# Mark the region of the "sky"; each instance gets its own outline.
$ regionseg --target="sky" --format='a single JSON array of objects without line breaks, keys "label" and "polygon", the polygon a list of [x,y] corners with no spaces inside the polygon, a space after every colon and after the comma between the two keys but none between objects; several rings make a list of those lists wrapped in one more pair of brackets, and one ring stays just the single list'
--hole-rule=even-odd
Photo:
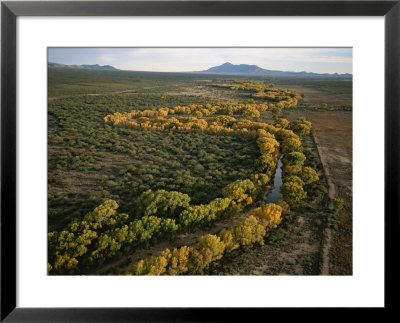
[{"label": "sky", "polygon": [[110,65],[123,70],[170,72],[179,72],[200,71],[229,62],[233,64],[253,64],[265,69],[285,71],[324,73],[352,73],[352,48],[48,48],[48,62],[71,65],[93,64]]}]

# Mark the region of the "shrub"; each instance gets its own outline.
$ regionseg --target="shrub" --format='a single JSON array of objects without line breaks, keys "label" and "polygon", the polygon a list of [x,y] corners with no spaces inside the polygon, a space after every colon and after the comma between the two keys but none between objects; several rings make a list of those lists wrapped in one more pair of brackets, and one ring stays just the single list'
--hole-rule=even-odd
[{"label": "shrub", "polygon": [[278,198],[277,200],[277,204],[282,208],[282,213],[285,214],[289,214],[290,212],[290,207],[288,203],[282,198]]},{"label": "shrub", "polygon": [[328,193],[328,190],[325,185],[319,184],[318,184],[314,182],[305,186],[307,193],[310,197],[318,197]]},{"label": "shrub", "polygon": [[334,199],[333,200],[333,206],[336,211],[340,211],[343,208],[344,204],[344,200],[341,198],[336,198]]}]

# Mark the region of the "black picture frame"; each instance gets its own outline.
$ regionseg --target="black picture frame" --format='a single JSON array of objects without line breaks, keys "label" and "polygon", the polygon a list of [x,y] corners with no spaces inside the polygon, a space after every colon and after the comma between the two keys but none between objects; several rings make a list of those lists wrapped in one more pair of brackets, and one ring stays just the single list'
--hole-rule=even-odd
[{"label": "black picture frame", "polygon": [[245,314],[250,320],[259,316],[267,318],[265,311],[273,309],[216,308],[212,309],[198,308],[25,308],[16,307],[17,292],[16,287],[16,161],[16,34],[16,19],[20,16],[384,16],[385,20],[385,214],[385,310],[395,309],[396,303],[393,291],[398,285],[398,276],[395,263],[398,257],[397,249],[399,232],[399,179],[400,151],[399,147],[400,73],[400,0],[390,1],[381,1],[77,1],[72,2],[42,1],[5,1],[1,3],[1,321],[9,322],[141,322],[238,321]]}]

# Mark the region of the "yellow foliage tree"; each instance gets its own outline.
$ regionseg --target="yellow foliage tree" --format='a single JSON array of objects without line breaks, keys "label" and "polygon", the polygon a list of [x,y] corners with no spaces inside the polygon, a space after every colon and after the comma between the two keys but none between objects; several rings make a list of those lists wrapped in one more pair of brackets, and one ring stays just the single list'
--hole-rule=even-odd
[{"label": "yellow foliage tree", "polygon": [[300,174],[300,178],[302,179],[305,184],[310,184],[319,180],[318,174],[317,173],[313,168],[309,167],[303,167],[303,168]]},{"label": "yellow foliage tree", "polygon": [[197,244],[196,245],[197,250],[208,249],[212,252],[212,257],[211,261],[221,259],[225,249],[225,245],[218,236],[208,234],[210,235],[203,236],[199,239]]},{"label": "yellow foliage tree", "polygon": [[266,233],[264,226],[260,224],[255,216],[251,215],[242,221],[233,229],[234,240],[244,246],[251,246],[255,243],[259,243],[260,245],[264,245],[264,237]]},{"label": "yellow foliage tree", "polygon": [[157,257],[153,256],[145,260],[141,260],[137,262],[133,269],[133,273],[136,275],[161,275],[165,273],[168,262],[163,256]]},{"label": "yellow foliage tree", "polygon": [[265,228],[270,229],[276,228],[281,221],[282,207],[276,204],[270,203],[271,204],[266,204],[265,206],[254,209],[254,210],[251,214],[255,216],[258,220]]},{"label": "yellow foliage tree", "polygon": [[230,252],[233,250],[237,249],[239,246],[239,244],[235,242],[233,232],[230,230],[223,229],[218,235],[223,243],[225,244],[225,252]]},{"label": "yellow foliage tree", "polygon": [[170,275],[176,275],[187,272],[188,270],[190,248],[186,246],[182,246],[181,248],[177,249],[176,248],[171,251],[167,249],[162,253],[162,257],[164,257],[167,261],[168,262],[167,267],[167,273]]}]

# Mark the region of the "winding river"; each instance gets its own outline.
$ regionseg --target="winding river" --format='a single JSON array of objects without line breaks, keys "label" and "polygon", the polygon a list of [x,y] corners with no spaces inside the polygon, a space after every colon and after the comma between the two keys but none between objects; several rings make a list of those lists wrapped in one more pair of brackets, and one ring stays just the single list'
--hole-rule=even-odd
[{"label": "winding river", "polygon": [[278,161],[278,162],[274,178],[274,187],[271,193],[269,194],[268,194],[266,203],[276,203],[278,198],[282,198],[282,194],[280,192],[280,188],[282,184],[282,169],[283,163],[282,161],[283,155],[281,155]]}]

